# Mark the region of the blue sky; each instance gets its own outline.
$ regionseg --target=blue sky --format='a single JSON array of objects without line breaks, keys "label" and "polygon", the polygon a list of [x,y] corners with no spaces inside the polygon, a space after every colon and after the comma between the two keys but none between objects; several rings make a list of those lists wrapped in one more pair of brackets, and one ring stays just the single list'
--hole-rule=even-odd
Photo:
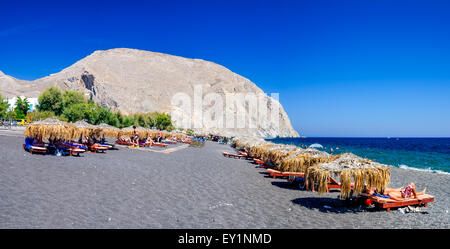
[{"label": "blue sky", "polygon": [[134,48],[212,61],[222,65],[254,82],[267,93],[278,92],[282,103],[295,129],[305,136],[450,136],[450,1],[387,1],[377,0],[353,1],[345,0],[323,1],[319,0],[303,1],[141,1],[22,1],[2,1],[0,12],[0,70],[17,78],[31,80],[60,71],[95,51],[119,47]]}]

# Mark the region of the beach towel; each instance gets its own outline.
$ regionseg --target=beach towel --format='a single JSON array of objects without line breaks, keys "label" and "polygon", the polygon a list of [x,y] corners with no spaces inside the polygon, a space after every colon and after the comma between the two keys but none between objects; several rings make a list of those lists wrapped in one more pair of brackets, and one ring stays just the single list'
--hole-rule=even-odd
[{"label": "beach towel", "polygon": [[85,146],[79,145],[68,143],[63,143],[64,145],[68,145],[73,147],[77,147],[81,149],[85,150],[88,148]]},{"label": "beach towel", "polygon": [[373,194],[373,195],[379,197],[389,199],[391,198],[387,195],[382,195],[374,193]]},{"label": "beach towel", "polygon": [[31,148],[33,144],[33,140],[35,139],[31,138],[25,138],[25,146],[27,149],[31,149]]}]

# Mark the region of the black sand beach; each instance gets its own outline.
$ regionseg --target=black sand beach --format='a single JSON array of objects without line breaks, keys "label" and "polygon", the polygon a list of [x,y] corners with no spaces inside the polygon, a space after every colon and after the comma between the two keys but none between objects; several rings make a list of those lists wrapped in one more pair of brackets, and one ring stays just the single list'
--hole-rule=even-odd
[{"label": "black sand beach", "polygon": [[420,228],[450,228],[449,204],[450,200],[450,176],[448,175],[392,168],[390,187],[403,187],[413,180],[420,191],[427,186],[427,193],[435,196],[435,202],[429,204],[428,214],[414,213],[401,214],[394,209],[390,212],[346,207],[344,201],[337,199],[339,191],[321,195],[307,191],[302,191],[281,179],[273,179],[267,176],[264,170],[246,160],[226,158],[222,156],[221,151],[234,151],[228,146],[210,142],[203,148],[168,146],[176,149],[162,153],[165,149],[159,148],[149,151],[121,147],[116,150],[96,154],[86,153],[80,157],[59,157],[48,155],[32,155],[22,149],[23,140],[20,133],[7,133],[0,131],[0,228]]}]

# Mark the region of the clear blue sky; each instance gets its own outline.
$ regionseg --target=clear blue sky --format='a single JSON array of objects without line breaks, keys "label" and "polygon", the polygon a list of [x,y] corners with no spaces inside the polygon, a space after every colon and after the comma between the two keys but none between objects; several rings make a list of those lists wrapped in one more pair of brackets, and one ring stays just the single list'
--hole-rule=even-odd
[{"label": "clear blue sky", "polygon": [[57,72],[95,51],[119,47],[134,48],[212,61],[222,65],[254,82],[267,93],[280,92],[280,101],[289,115],[294,128],[305,136],[450,136],[450,1],[382,1],[378,0],[286,1],[149,1],[145,2],[128,0],[120,2],[106,1],[17,1],[2,1],[0,8],[0,70],[17,78],[31,80]]}]

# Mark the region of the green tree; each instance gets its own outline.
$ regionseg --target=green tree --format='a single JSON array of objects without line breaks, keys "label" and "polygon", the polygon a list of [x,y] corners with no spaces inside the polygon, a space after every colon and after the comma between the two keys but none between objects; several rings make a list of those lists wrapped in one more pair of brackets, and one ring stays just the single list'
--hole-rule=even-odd
[{"label": "green tree", "polygon": [[6,114],[9,107],[10,106],[7,100],[8,99],[3,99],[3,97],[1,93],[0,94],[0,118],[6,118]]},{"label": "green tree", "polygon": [[164,129],[170,132],[176,129],[175,128],[171,123],[170,125],[169,125]]},{"label": "green tree", "polygon": [[118,111],[113,114],[113,115],[118,122],[118,125],[116,127],[120,128],[124,127],[122,125],[124,117],[123,116],[120,111]]},{"label": "green tree", "polygon": [[82,93],[78,91],[74,91],[68,90],[63,93],[62,99],[63,105],[63,109],[70,107],[72,105],[83,103],[87,103],[87,100]]},{"label": "green tree", "polygon": [[16,102],[14,111],[16,112],[16,118],[21,119],[25,119],[27,114],[30,107],[30,105],[27,98],[25,97],[23,100],[21,97],[17,97],[17,101]]},{"label": "green tree", "polygon": [[61,91],[58,87],[52,86],[43,91],[39,98],[38,97],[39,106],[37,107],[39,111],[51,111],[55,113],[56,115],[60,115],[63,111],[63,95]]},{"label": "green tree", "polygon": [[124,117],[122,124],[121,123],[122,128],[124,127],[128,127],[134,125],[134,120],[131,116],[128,116]]},{"label": "green tree", "polygon": [[84,119],[86,119],[88,123],[94,124],[94,125],[98,124],[100,111],[101,107],[92,102],[85,105],[85,113]]},{"label": "green tree", "polygon": [[8,119],[11,120],[15,120],[17,117],[17,115],[15,111],[13,110],[11,110],[7,112],[5,116],[7,120]]},{"label": "green tree", "polygon": [[148,123],[144,113],[139,113],[135,115],[135,122],[137,125],[138,126],[144,127],[148,127]]},{"label": "green tree", "polygon": [[159,113],[155,111],[156,112],[148,113],[147,112],[146,118],[147,116],[147,121],[148,127],[153,128],[151,127],[156,127],[157,121],[157,119],[159,115]]},{"label": "green tree", "polygon": [[68,120],[70,122],[75,122],[84,119],[86,115],[87,109],[87,103],[78,103],[80,104],[75,104],[70,106],[70,107],[64,109],[62,114],[61,116]]},{"label": "green tree", "polygon": [[106,123],[108,124],[119,128],[120,126],[120,122],[116,115],[112,114],[108,119]]},{"label": "green tree", "polygon": [[167,129],[170,125],[172,125],[171,119],[170,115],[164,113],[160,113],[157,118],[156,121],[156,126],[159,130],[163,130]]},{"label": "green tree", "polygon": [[98,112],[98,121],[97,119],[96,124],[105,123],[109,124],[110,121],[113,115],[111,111],[108,109],[103,107],[99,107]]}]

